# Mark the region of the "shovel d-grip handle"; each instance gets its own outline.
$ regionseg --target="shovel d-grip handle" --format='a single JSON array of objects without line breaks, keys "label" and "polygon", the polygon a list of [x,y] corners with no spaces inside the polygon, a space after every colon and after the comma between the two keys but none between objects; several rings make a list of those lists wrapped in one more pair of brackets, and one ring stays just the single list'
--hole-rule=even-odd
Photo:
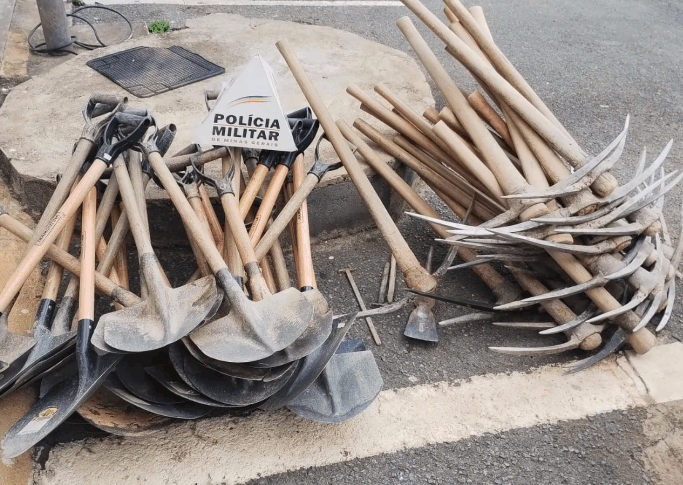
[{"label": "shovel d-grip handle", "polygon": [[291,71],[323,128],[375,222],[394,255],[407,283],[411,287],[426,291],[432,291],[436,285],[436,279],[425,270],[416,258],[403,238],[391,217],[363,171],[327,108],[294,52],[288,40],[279,41],[276,45],[283,56]]},{"label": "shovel d-grip handle", "polygon": [[[102,144],[98,150],[96,158],[103,161],[109,166],[117,156],[140,141],[149,127],[154,124],[154,119],[149,115],[142,117],[121,113],[116,113],[108,123],[103,133]],[[120,138],[115,141],[115,137],[120,137],[122,128],[130,127],[131,129],[126,135]]]}]

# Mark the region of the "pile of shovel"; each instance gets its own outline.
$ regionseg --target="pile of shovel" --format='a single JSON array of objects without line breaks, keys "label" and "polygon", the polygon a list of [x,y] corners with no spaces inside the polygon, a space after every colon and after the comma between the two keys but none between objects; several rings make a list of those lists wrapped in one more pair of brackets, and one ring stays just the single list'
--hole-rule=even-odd
[{"label": "pile of shovel", "polygon": [[[613,142],[594,157],[584,152],[495,45],[480,7],[466,8],[457,0],[445,0],[446,24],[417,0],[401,1],[444,42],[446,51],[471,73],[483,91],[467,94],[454,82],[408,16],[397,21],[397,26],[448,104],[440,112],[429,106],[420,115],[383,84],[374,86],[375,95],[353,85],[346,91],[361,103],[360,109],[397,132],[388,137],[360,118],[351,127],[338,121],[335,148],[393,254],[410,291],[419,295],[405,330],[407,337],[428,341],[439,340],[432,309],[436,298],[472,308],[478,312],[442,322],[442,326],[468,321],[486,320],[522,331],[538,330],[543,335],[566,334],[566,343],[537,348],[496,347],[491,350],[513,355],[551,355],[575,349],[598,352],[571,367],[570,371],[582,370],[627,344],[642,355],[655,344],[655,335],[646,325],[656,321],[655,332],[661,331],[670,319],[675,299],[675,282],[683,248],[680,234],[675,249],[662,212],[665,195],[683,178],[683,174],[664,172],[663,164],[673,142],[668,143],[657,157],[649,160],[644,149],[631,179],[621,185],[610,172],[624,151],[629,120]],[[357,152],[412,208],[410,215],[426,221],[442,243],[449,245],[448,255],[434,274],[422,268],[381,205],[350,151],[344,156],[341,145],[350,142]],[[498,300],[495,304],[450,298],[447,288],[435,292],[439,275],[469,267],[485,282]],[[443,216],[376,155],[378,148],[409,166],[452,212],[452,217]],[[547,318],[541,322],[518,310],[539,304]],[[307,97],[331,141],[334,127],[325,124],[313,98]],[[288,59],[288,64],[304,89],[306,85]],[[457,255],[463,263],[454,264]]]},{"label": "pile of shovel", "polygon": [[[310,248],[306,197],[326,172],[340,167],[338,162],[327,163],[319,157],[320,136],[311,170],[304,174],[304,154],[320,128],[308,107],[287,116],[298,151],[289,153],[217,147],[204,151],[194,144],[165,159],[175,135],[175,126],[158,127],[147,109],[129,106],[125,98],[94,93],[84,110],[85,128],[41,218],[33,231],[6,213],[0,211],[0,226],[28,242],[24,257],[0,294],[0,394],[4,398],[23,386],[40,380],[40,398],[2,439],[2,456],[8,460],[30,449],[76,411],[91,424],[117,435],[142,435],[158,430],[173,420],[286,408],[307,419],[333,423],[349,419],[367,408],[380,392],[382,380],[372,354],[361,341],[343,340],[355,317],[335,320],[324,296],[317,290]],[[184,286],[172,287],[156,254],[150,235],[145,193],[150,180],[164,189],[181,217],[197,268]],[[24,282],[44,256],[51,262],[31,338],[8,332],[7,317]],[[296,279],[293,286],[279,238],[286,229],[290,232]],[[128,268],[126,236],[130,231],[137,250],[137,264]],[[76,221],[80,220],[80,256],[68,253]],[[109,313],[96,312],[96,293],[116,305]],[[207,176],[203,168],[208,163],[218,164],[223,174],[218,180]],[[273,210],[280,195],[287,201],[275,216]],[[220,200],[221,210],[215,211],[209,194]],[[207,93],[207,106],[217,94]],[[253,169],[247,183],[247,166]]]}]

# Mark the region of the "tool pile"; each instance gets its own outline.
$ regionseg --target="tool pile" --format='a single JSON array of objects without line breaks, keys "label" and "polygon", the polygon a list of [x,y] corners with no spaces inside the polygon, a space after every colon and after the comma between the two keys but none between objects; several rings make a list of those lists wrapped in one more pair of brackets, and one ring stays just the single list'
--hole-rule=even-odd
[{"label": "tool pile", "polygon": [[[402,0],[405,5],[446,44],[446,50],[469,70],[498,111],[478,92],[467,95],[455,83],[407,16],[396,23],[448,105],[440,112],[428,107],[422,116],[409,107],[383,83],[373,89],[390,107],[355,85],[346,91],[361,102],[361,109],[397,132],[393,138],[387,137],[359,118],[353,126],[381,149],[412,168],[461,222],[448,222],[379,159],[373,149],[355,132],[340,122],[341,133],[413,209],[411,215],[427,221],[443,243],[452,245],[447,258],[434,275],[442,275],[448,270],[472,268],[495,294],[498,306],[464,302],[432,294],[437,280],[421,271],[413,258],[400,258],[399,234],[390,235],[378,224],[405,275],[409,290],[420,295],[405,331],[406,336],[431,341],[437,340],[434,318],[429,309],[438,298],[486,311],[442,322],[445,326],[457,322],[501,318],[501,313],[539,304],[554,322],[515,321],[504,325],[524,330],[537,329],[542,335],[565,333],[567,343],[539,348],[495,348],[491,350],[516,355],[552,354],[578,348],[591,351],[602,345],[604,332],[617,328],[599,352],[571,368],[574,372],[592,365],[628,342],[638,354],[647,352],[655,343],[654,335],[646,326],[658,313],[663,312],[655,331],[659,331],[669,322],[675,297],[675,279],[683,248],[681,236],[674,250],[662,212],[664,195],[683,178],[683,174],[665,173],[662,167],[672,142],[648,165],[644,150],[633,177],[621,186],[610,172],[623,152],[628,126],[598,156],[590,157],[579,147],[494,43],[480,7],[466,8],[457,0],[445,0],[448,27],[417,0]],[[451,266],[456,254],[466,263]],[[508,279],[492,263],[504,266]],[[524,290],[532,297],[520,299]],[[365,189],[356,183],[362,197]]]},{"label": "tool pile", "polygon": [[[272,410],[286,406],[300,416],[323,422],[340,422],[354,416],[374,402],[383,382],[372,354],[361,342],[343,339],[357,315],[336,324],[324,296],[316,289],[310,246],[305,198],[325,173],[338,167],[338,163],[326,164],[318,155],[321,136],[316,147],[316,161],[304,177],[303,154],[319,129],[308,108],[291,113],[288,118],[298,151],[291,153],[217,147],[203,152],[194,144],[163,160],[175,136],[175,126],[158,127],[147,109],[130,107],[125,98],[94,93],[84,110],[85,127],[51,200],[33,232],[6,213],[0,214],[0,226],[29,242],[23,259],[0,294],[2,317],[0,340],[0,391],[4,398],[24,385],[41,380],[41,397],[2,439],[3,457],[12,459],[32,447],[76,411],[100,429],[123,435],[151,433],[174,419],[193,419],[213,413],[241,413],[255,409]],[[198,267],[185,285],[173,289],[155,253],[148,224],[145,190],[151,179],[165,190],[182,219]],[[31,338],[9,333],[7,323],[12,303],[30,273],[45,255],[52,260]],[[278,236],[290,226],[298,289],[293,287]],[[139,295],[129,290],[137,284],[134,268],[128,269],[125,239],[129,230],[136,245],[139,267]],[[67,253],[79,212],[81,230],[79,259]],[[113,312],[97,315],[95,291],[117,304]],[[203,173],[203,165],[216,160],[221,164],[224,176],[215,181]],[[223,224],[212,206],[207,186],[215,188],[224,213]],[[245,158],[257,158],[258,165],[245,185]],[[64,268],[71,274],[58,308],[56,302]],[[288,201],[274,220],[270,215],[281,191]],[[274,171],[258,205],[253,204],[270,167]],[[104,187],[98,202],[97,187]]]}]

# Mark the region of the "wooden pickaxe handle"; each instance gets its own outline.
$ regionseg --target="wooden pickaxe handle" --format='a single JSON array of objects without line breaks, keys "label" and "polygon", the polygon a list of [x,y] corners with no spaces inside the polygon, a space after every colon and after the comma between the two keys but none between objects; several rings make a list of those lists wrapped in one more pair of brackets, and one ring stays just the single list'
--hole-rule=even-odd
[{"label": "wooden pickaxe handle", "polygon": [[395,257],[408,286],[423,291],[432,291],[436,286],[436,279],[424,270],[401,235],[394,222],[360,166],[326,106],[302,66],[288,40],[284,39],[276,44],[320,123],[372,216],[375,222]]}]

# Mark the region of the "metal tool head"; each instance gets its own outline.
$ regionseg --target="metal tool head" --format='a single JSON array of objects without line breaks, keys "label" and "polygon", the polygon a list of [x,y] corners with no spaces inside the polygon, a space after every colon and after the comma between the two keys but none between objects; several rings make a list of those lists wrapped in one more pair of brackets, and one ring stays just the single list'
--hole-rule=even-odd
[{"label": "metal tool head", "polygon": [[615,332],[609,340],[597,353],[570,366],[565,372],[565,374],[572,374],[586,369],[594,365],[604,359],[618,350],[627,342],[627,335],[625,331],[619,327],[618,327]]},{"label": "metal tool head", "polygon": [[12,372],[8,369],[0,372],[0,395],[6,395],[14,391],[36,375],[47,369],[60,360],[68,353],[72,352],[75,344],[76,332],[69,331],[64,333],[50,331],[50,321],[53,315],[56,303],[50,299],[44,299],[40,302],[33,328],[33,337],[36,343],[30,350],[22,366],[16,368],[17,372]]},{"label": "metal tool head", "polygon": [[326,341],[317,349],[302,359],[301,360],[293,377],[277,392],[270,397],[258,407],[264,410],[273,410],[278,409],[286,405],[298,396],[315,381],[339,347],[348,331],[356,320],[357,315],[355,314],[346,322],[342,322],[334,324],[331,332]]},{"label": "metal tool head", "polygon": [[670,320],[673,310],[675,302],[675,286],[676,288],[675,277],[669,284],[667,288],[667,301],[665,309],[663,314],[661,318],[656,327],[656,332],[662,331],[666,326]]},{"label": "metal tool head", "polygon": [[173,418],[188,419],[197,419],[210,413],[213,408],[199,403],[187,401],[175,403],[154,403],[146,401],[128,391],[116,374],[111,374],[107,378],[104,384],[106,388],[118,397],[131,404],[146,411],[162,416]]},{"label": "metal tool head", "polygon": [[204,396],[185,382],[179,375],[171,363],[147,367],[144,369],[150,376],[169,391],[174,394],[188,401],[208,406],[221,408],[230,406],[215,401]]},{"label": "metal tool head", "polygon": [[325,174],[330,171],[336,170],[342,167],[343,165],[341,161],[334,162],[330,163],[326,163],[321,157],[319,152],[321,143],[324,140],[328,140],[326,133],[323,133],[318,140],[315,148],[314,157],[314,163],[308,173],[314,175],[318,178],[319,182]]},{"label": "metal tool head", "polygon": [[[35,338],[9,332],[7,312],[0,314],[0,372],[4,373],[9,370],[10,366],[14,365],[17,370],[21,369],[27,358],[30,351],[36,343]],[[1,380],[5,377],[0,377]]]},{"label": "metal tool head", "polygon": [[421,296],[415,299],[415,308],[410,315],[404,331],[405,336],[413,339],[431,342],[438,342],[439,338],[437,332],[435,318],[432,309],[434,305],[434,299]]},{"label": "metal tool head", "polygon": [[145,370],[146,367],[162,364],[169,361],[166,353],[162,351],[156,352],[150,352],[130,354],[123,358],[121,362],[118,364],[115,372],[122,385],[131,393],[141,399],[151,403],[170,404],[180,403],[185,400],[170,392],[149,376]]},{"label": "metal tool head", "polygon": [[233,406],[249,406],[264,401],[283,387],[296,371],[297,365],[291,365],[281,377],[270,381],[241,379],[229,376],[205,367],[188,353],[183,356],[183,364],[184,370],[193,387],[202,394],[216,401]]},{"label": "metal tool head", "polygon": [[204,354],[214,359],[240,363],[256,361],[267,357],[293,344],[309,326],[314,315],[314,306],[303,294],[292,287],[259,301],[252,301],[247,298],[228,270],[225,268],[216,273],[217,282],[223,289],[230,304],[229,314],[218,318],[192,332],[190,338]]},{"label": "metal tool head", "polygon": [[285,365],[308,355],[325,342],[332,330],[332,320],[333,316],[332,311],[328,309],[328,305],[322,294],[316,289],[312,289],[302,293],[307,300],[314,306],[314,313],[310,323],[306,329],[292,344],[281,350],[263,359],[248,363],[249,366],[262,368],[267,367],[271,368]]},{"label": "metal tool head", "polygon": [[120,360],[122,356],[109,354],[104,356],[97,355],[88,345],[94,325],[91,320],[80,320],[78,326],[76,351],[78,374],[68,378],[59,385],[54,387],[42,398],[37,401],[19,421],[13,425],[3,438],[2,443],[2,451],[4,459],[11,459],[26,451],[51,432],[71,415],[100,385]]},{"label": "metal tool head", "polygon": [[371,350],[361,350],[334,354],[316,380],[303,392],[286,406],[289,410],[300,416],[313,421],[328,423],[339,423],[352,418],[366,409],[376,400],[383,386],[383,381]]},{"label": "metal tool head", "polygon": [[225,362],[210,358],[202,353],[192,341],[186,336],[182,341],[185,350],[193,357],[203,365],[215,371],[228,376],[248,380],[255,380],[268,382],[282,377],[289,369],[291,362],[280,366],[267,367],[259,368],[248,365]]},{"label": "metal tool head", "polygon": [[[436,305],[433,299],[421,296],[415,299],[415,308],[410,314],[404,331],[404,335],[410,338],[431,342],[438,342],[439,338],[437,332],[435,319],[431,309]],[[431,274],[431,267],[433,256],[434,247],[430,246],[425,266],[425,270]]]},{"label": "metal tool head", "polygon": [[624,128],[614,141],[609,144],[602,152],[575,171],[568,177],[562,180],[548,189],[543,191],[502,196],[505,198],[534,199],[548,199],[567,196],[573,194],[590,186],[600,175],[613,167],[620,157],[623,152],[629,125],[630,116],[627,116]]},{"label": "metal tool head", "polygon": [[125,352],[142,352],[157,349],[176,341],[183,337],[193,330],[209,316],[215,312],[220,304],[222,296],[217,289],[214,277],[208,276],[194,281],[180,288],[171,288],[166,285],[160,272],[158,258],[152,253],[141,255],[140,268],[148,293],[147,299],[138,304],[102,316],[99,323],[104,329],[104,340],[106,344]]}]

